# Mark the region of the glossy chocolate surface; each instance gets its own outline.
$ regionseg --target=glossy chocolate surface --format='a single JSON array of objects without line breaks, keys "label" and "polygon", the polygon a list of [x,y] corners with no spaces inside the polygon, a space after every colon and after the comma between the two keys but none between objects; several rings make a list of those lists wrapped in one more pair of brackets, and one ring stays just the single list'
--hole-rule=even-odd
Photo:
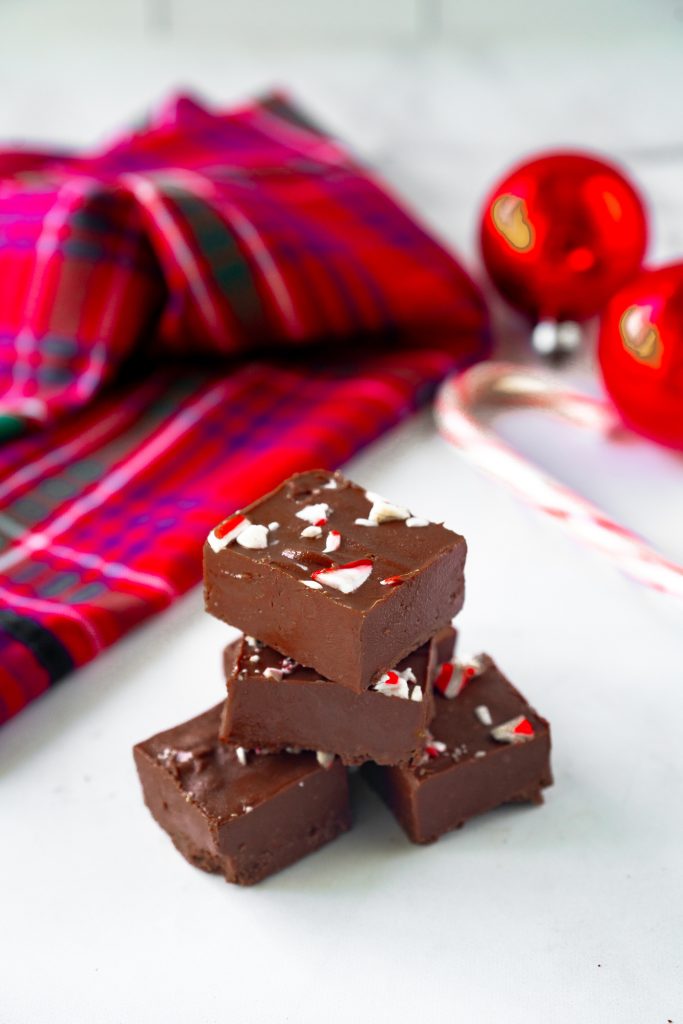
[{"label": "glossy chocolate surface", "polygon": [[227,881],[250,885],[303,857],[351,827],[346,770],[337,759],[327,768],[321,767],[314,754],[246,754],[218,741],[222,703],[194,719],[150,738],[133,749],[146,803],[155,820],[169,835],[179,851],[196,866],[208,871],[222,873]]},{"label": "glossy chocolate surface", "polygon": [[[368,521],[375,499],[340,475],[318,470],[298,474],[242,512],[250,523],[268,527],[266,547],[253,549],[242,546],[238,538],[217,551],[212,546],[214,531],[204,547],[205,598],[207,611],[335,682],[360,692],[449,623],[464,603],[465,539],[440,525],[417,519],[390,519],[373,526],[359,525],[357,519]],[[369,577],[351,592],[345,593],[313,578],[317,570],[370,562]],[[296,515],[318,507],[324,522],[319,536],[301,536],[316,524]],[[332,529],[340,535],[339,548],[331,552],[325,552]]]},{"label": "glossy chocolate surface", "polygon": [[452,657],[455,635],[453,627],[445,627],[431,640],[398,664],[395,677],[391,677],[380,690],[369,689],[359,694],[320,677],[314,670],[302,667],[252,638],[226,648],[225,661],[228,695],[224,709],[221,736],[224,740],[248,748],[282,749],[288,747],[336,753],[344,764],[351,765],[371,760],[381,764],[406,764],[421,754],[434,710],[432,683],[439,666]]},{"label": "glossy chocolate surface", "polygon": [[[445,751],[434,751],[434,757],[425,756],[424,763],[416,766],[384,767],[369,763],[362,767],[363,776],[377,790],[396,816],[411,840],[417,843],[431,842],[447,832],[460,827],[470,818],[508,802],[542,803],[542,789],[552,784],[550,761],[550,732],[548,724],[502,674],[489,657],[482,656],[484,671],[469,682],[458,696],[449,700],[435,693],[436,714],[430,728],[436,742],[445,746]],[[513,742],[500,742],[493,737],[492,729],[521,717],[527,720],[534,734],[529,736],[523,733]]]}]

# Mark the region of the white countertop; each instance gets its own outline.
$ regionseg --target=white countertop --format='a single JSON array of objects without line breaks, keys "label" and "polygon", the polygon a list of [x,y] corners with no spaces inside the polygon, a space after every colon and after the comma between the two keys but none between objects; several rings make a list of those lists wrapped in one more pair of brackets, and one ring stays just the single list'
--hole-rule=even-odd
[{"label": "white countertop", "polygon": [[[0,1021],[4,1024],[167,1024],[449,1021],[656,1024],[683,1020],[683,761],[683,608],[636,586],[468,466],[437,437],[426,412],[380,441],[347,466],[349,476],[465,533],[469,544],[467,605],[458,620],[465,650],[487,649],[553,726],[555,783],[543,808],[503,808],[426,848],[412,847],[377,798],[354,780],[356,828],[328,848],[253,889],[241,890],[189,867],[151,820],[141,800],[130,751],[133,742],[202,710],[222,697],[220,658],[226,628],[203,613],[198,590],[51,692],[0,731]],[[15,7],[0,34],[0,88],[13,99],[0,110],[0,135],[84,142],[104,134],[174,82],[191,82],[225,102],[275,80],[293,83],[299,96],[371,158],[412,204],[477,266],[473,238],[481,196],[498,172],[525,151],[561,142],[593,146],[627,160],[650,198],[657,226],[652,254],[662,259],[683,253],[680,33],[634,27],[617,39],[570,41],[558,32],[535,50],[519,39],[514,52],[476,32],[437,47],[370,44],[350,49],[226,53],[179,38],[124,41],[123,32],[73,35],[68,24],[34,30]],[[618,447],[524,413],[503,419],[506,437],[676,558],[683,559],[681,459],[640,442]],[[597,390],[588,357],[566,372],[567,379]],[[519,327],[504,320],[506,353],[522,357],[524,342]]]}]

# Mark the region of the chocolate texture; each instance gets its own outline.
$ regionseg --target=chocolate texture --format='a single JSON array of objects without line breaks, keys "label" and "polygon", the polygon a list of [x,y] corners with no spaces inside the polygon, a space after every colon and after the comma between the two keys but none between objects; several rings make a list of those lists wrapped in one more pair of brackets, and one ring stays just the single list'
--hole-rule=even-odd
[{"label": "chocolate texture", "polygon": [[341,475],[317,470],[295,475],[271,493],[217,526],[210,534],[204,548],[205,599],[207,611],[326,678],[360,693],[450,622],[464,602],[465,539],[439,524],[431,523],[345,480]]},{"label": "chocolate texture", "polygon": [[432,684],[438,668],[452,656],[456,630],[449,626],[439,631],[434,638],[404,659],[372,688],[359,693],[320,677],[314,670],[303,667],[250,637],[239,645],[226,647],[225,666],[228,688],[221,728],[221,739],[243,747],[280,750],[289,747],[336,753],[344,764],[355,765],[371,759],[379,764],[405,764],[421,755],[434,711]]},{"label": "chocolate texture", "polygon": [[133,748],[146,806],[186,859],[205,871],[221,873],[227,881],[243,885],[253,884],[302,858],[350,828],[351,823],[346,770],[336,758],[326,768],[320,765],[314,754],[254,754],[220,743],[218,735],[222,703],[192,720],[154,736]]},{"label": "chocolate texture", "polygon": [[529,706],[525,699],[502,674],[487,655],[477,658],[477,674],[471,678],[457,696],[447,699],[435,691],[435,717],[430,727],[434,739],[426,745],[422,763],[414,766],[388,767],[367,763],[361,769],[362,775],[387,803],[411,840],[416,843],[427,843],[462,825],[470,818],[505,803],[516,802],[542,803],[542,788],[552,785],[550,762],[550,733],[548,723]]}]

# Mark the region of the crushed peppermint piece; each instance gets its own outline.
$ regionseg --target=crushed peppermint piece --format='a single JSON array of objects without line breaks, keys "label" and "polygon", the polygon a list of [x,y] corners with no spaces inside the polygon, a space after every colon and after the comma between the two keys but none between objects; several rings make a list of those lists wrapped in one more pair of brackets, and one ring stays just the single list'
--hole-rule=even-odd
[{"label": "crushed peppermint piece", "polygon": [[401,520],[408,520],[411,514],[408,509],[388,501],[379,495],[372,492],[366,492],[366,496],[372,505],[368,518],[371,522],[379,524],[386,522]]},{"label": "crushed peppermint piece", "polygon": [[278,668],[269,666],[262,673],[264,678],[270,679],[276,682],[280,682],[282,679],[284,674],[282,670]]},{"label": "crushed peppermint piece", "polygon": [[235,754],[239,763],[243,766],[247,766],[247,753],[245,748],[238,745],[235,749]]},{"label": "crushed peppermint piece", "polygon": [[250,664],[251,663],[255,663],[259,661],[260,660],[260,656],[258,654],[254,654],[249,657]]},{"label": "crushed peppermint piece", "polygon": [[442,696],[451,699],[458,696],[469,682],[483,671],[483,665],[480,659],[474,656],[470,658],[447,662],[442,665],[433,685],[440,692]]},{"label": "crushed peppermint piece", "polygon": [[312,525],[318,524],[321,519],[326,521],[330,511],[330,506],[325,503],[319,503],[306,506],[296,512],[296,516]]},{"label": "crushed peppermint piece", "polygon": [[473,710],[478,720],[485,726],[492,726],[492,718],[488,706],[484,705],[479,705]]},{"label": "crushed peppermint piece", "polygon": [[524,742],[534,737],[534,730],[532,724],[524,715],[521,715],[499,725],[491,730],[491,735],[496,742],[513,743]]},{"label": "crushed peppermint piece", "polygon": [[292,673],[296,668],[298,664],[295,660],[289,657],[284,657],[281,666],[281,670],[284,675],[288,675]]},{"label": "crushed peppermint piece", "polygon": [[402,576],[394,575],[381,580],[380,583],[383,586],[391,586],[391,587],[400,585],[405,582]]},{"label": "crushed peppermint piece", "polygon": [[479,750],[474,753],[474,757],[480,759],[486,757],[486,751],[482,750]]},{"label": "crushed peppermint piece", "polygon": [[411,695],[409,684],[416,684],[416,678],[412,669],[409,667],[401,672],[395,669],[387,672],[370,688],[374,691],[386,695],[419,702],[423,700],[422,687],[415,685]]},{"label": "crushed peppermint piece", "polygon": [[406,521],[406,527],[425,527],[431,524],[428,520],[420,517],[410,516]]},{"label": "crushed peppermint piece", "polygon": [[268,528],[263,525],[249,524],[246,529],[241,530],[236,539],[238,544],[244,548],[256,550],[266,548],[268,543]]},{"label": "crushed peppermint piece", "polygon": [[246,814],[250,813],[254,810],[252,805],[244,805],[243,808],[243,812]]},{"label": "crushed peppermint piece", "polygon": [[262,642],[253,637],[249,635],[245,635],[245,641],[250,648],[254,649],[258,649],[262,647]]},{"label": "crushed peppermint piece", "polygon": [[279,529],[280,524],[276,521],[274,521],[270,523],[269,522],[268,527],[269,531],[273,532]]},{"label": "crushed peppermint piece", "polygon": [[367,559],[362,559],[339,566],[334,566],[317,570],[312,575],[312,579],[345,594],[354,592],[367,581],[372,572],[372,562]]},{"label": "crushed peppermint piece", "polygon": [[379,525],[377,522],[364,518],[356,518],[354,521],[356,525],[367,527],[375,527]]},{"label": "crushed peppermint piece", "polygon": [[335,754],[321,751],[316,751],[316,757],[317,761],[320,766],[326,769],[330,767],[335,759]]},{"label": "crushed peppermint piece", "polygon": [[338,484],[335,478],[330,478],[326,484],[322,485],[322,489],[327,489],[334,490],[338,489]]},{"label": "crushed peppermint piece", "polygon": [[335,530],[328,531],[325,548],[323,549],[324,553],[331,553],[339,549],[341,542],[341,535],[339,531]]},{"label": "crushed peppermint piece", "polygon": [[300,536],[306,538],[318,538],[322,535],[322,531],[319,525],[310,525],[302,530]]},{"label": "crushed peppermint piece", "polygon": [[207,540],[214,553],[218,553],[225,548],[236,539],[245,530],[251,526],[251,522],[245,516],[238,514],[225,520],[209,533]]},{"label": "crushed peppermint piece", "polygon": [[426,754],[429,759],[435,759],[447,751],[446,744],[440,741],[430,738],[424,749]]},{"label": "crushed peppermint piece", "polygon": [[323,588],[321,584],[313,580],[301,580],[300,582],[305,586],[311,589],[322,590]]}]

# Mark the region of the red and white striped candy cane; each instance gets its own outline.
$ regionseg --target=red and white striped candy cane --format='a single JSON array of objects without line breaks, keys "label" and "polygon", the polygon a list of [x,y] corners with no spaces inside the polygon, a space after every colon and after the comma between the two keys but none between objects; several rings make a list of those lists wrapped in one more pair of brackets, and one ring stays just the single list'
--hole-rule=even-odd
[{"label": "red and white striped candy cane", "polygon": [[618,417],[607,403],[563,388],[549,377],[512,364],[481,363],[461,374],[452,375],[440,387],[435,404],[436,423],[442,436],[455,446],[470,462],[505,484],[514,492],[538,510],[552,517],[573,536],[603,553],[631,578],[655,590],[683,598],[683,567],[662,557],[633,533],[610,518],[595,506],[524,459],[477,420],[474,414],[475,407],[484,401],[506,406],[519,405],[543,408],[582,426],[607,432],[619,426]]}]

